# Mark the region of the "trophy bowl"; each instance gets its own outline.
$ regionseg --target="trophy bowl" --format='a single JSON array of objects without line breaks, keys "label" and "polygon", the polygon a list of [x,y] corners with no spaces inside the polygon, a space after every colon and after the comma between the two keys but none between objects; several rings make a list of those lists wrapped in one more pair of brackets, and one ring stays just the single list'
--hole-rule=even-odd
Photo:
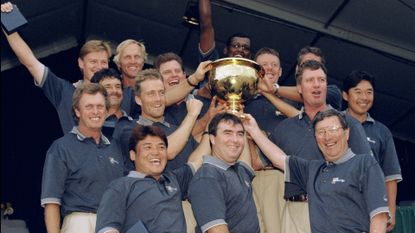
[{"label": "trophy bowl", "polygon": [[212,96],[216,96],[221,99],[227,102],[230,108],[231,113],[235,114],[239,112],[240,108],[240,104],[248,100],[256,95],[258,81],[261,76],[261,68],[259,64],[254,61],[244,58],[237,58],[234,57],[230,58],[224,58],[216,60],[211,63],[212,68],[209,74],[209,83]]}]

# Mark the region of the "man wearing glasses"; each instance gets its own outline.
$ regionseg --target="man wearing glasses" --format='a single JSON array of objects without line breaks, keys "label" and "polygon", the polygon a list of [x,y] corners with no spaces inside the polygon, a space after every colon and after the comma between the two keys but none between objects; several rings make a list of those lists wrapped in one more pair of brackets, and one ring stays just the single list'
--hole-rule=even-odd
[{"label": "man wearing glasses", "polygon": [[343,114],[333,109],[329,109],[316,114],[311,129],[319,149],[323,155],[324,160],[309,160],[296,156],[288,156],[282,150],[263,135],[253,117],[248,115],[244,123],[244,127],[267,157],[272,161],[273,165],[285,171],[285,181],[296,185],[307,191],[309,200],[311,230],[318,233],[323,232],[386,232],[386,225],[389,212],[383,174],[377,161],[369,154],[355,153],[349,146],[350,128]]},{"label": "man wearing glasses", "polygon": [[[322,160],[323,158],[314,135],[313,127],[312,123],[317,113],[332,108],[331,106],[326,104],[327,86],[327,74],[325,66],[323,64],[313,60],[309,60],[304,62],[298,69],[296,73],[297,90],[301,94],[304,104],[304,106],[298,116],[285,119],[271,132],[270,139],[287,154],[300,157],[307,160]],[[282,232],[297,233],[311,233],[309,221],[308,200],[307,190],[295,183],[286,183],[284,197],[286,201],[282,222]],[[360,123],[356,120],[349,116],[345,116],[348,123],[350,135],[348,141],[348,145],[355,154],[371,154],[370,147],[366,139],[365,133]]]}]

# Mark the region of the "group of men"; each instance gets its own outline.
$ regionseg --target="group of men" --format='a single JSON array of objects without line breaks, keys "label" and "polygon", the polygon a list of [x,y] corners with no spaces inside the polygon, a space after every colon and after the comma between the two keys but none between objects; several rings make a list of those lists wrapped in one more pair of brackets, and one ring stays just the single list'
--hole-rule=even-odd
[{"label": "group of men", "polygon": [[[364,71],[353,71],[344,81],[342,92],[334,85],[328,85],[324,56],[319,48],[306,46],[299,52],[295,78],[297,86],[289,87],[278,86],[278,80],[282,74],[279,52],[266,46],[258,50],[253,59],[265,70],[258,86],[259,94],[244,104],[245,118],[227,113],[227,105],[210,94],[210,87],[204,80],[207,72],[211,69],[210,62],[220,57],[215,44],[210,1],[200,0],[199,5],[201,31],[199,49],[201,61],[194,74],[187,77],[180,56],[170,52],[159,55],[154,62],[154,69],[142,70],[148,56],[143,43],[130,39],[120,42],[113,60],[119,70],[110,69],[108,64],[112,54],[110,46],[106,42],[95,40],[85,42],[77,59],[84,78],[73,84],[56,76],[50,69],[40,62],[17,32],[5,36],[16,55],[57,110],[64,135],[53,143],[47,153],[43,172],[41,202],[45,209],[45,221],[48,232],[251,232],[301,233],[316,232],[383,232],[393,229],[396,204],[397,183],[402,179],[391,133],[385,126],[371,117],[368,112],[372,106],[374,94],[374,76]],[[251,58],[251,42],[249,36],[240,33],[230,36],[223,52],[223,56]],[[1,12],[11,12],[12,4],[1,4]],[[348,108],[340,113],[342,97],[348,104]]]}]

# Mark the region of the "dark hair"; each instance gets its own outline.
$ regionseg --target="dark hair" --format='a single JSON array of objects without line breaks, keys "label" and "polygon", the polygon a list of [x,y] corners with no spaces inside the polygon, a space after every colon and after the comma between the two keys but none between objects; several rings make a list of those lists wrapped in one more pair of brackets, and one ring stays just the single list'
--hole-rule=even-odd
[{"label": "dark hair", "polygon": [[222,113],[218,114],[211,120],[209,124],[208,129],[209,134],[216,136],[217,132],[217,128],[220,122],[229,122],[233,123],[233,125],[239,124],[243,126],[242,122],[240,119],[240,118],[233,114],[229,113]]},{"label": "dark hair", "polygon": [[296,83],[299,84],[300,84],[302,80],[302,76],[305,70],[315,70],[322,69],[325,74],[327,75],[327,70],[325,66],[321,63],[317,61],[312,60],[308,60],[306,61],[298,67],[295,77],[296,77]]},{"label": "dark hair", "polygon": [[83,83],[83,84],[76,88],[73,94],[72,101],[72,111],[76,119],[75,109],[79,109],[79,104],[80,100],[84,94],[87,94],[94,95],[98,93],[102,94],[105,100],[105,106],[108,111],[110,105],[107,92],[105,88],[102,85],[94,83]]},{"label": "dark hair", "polygon": [[303,56],[307,54],[311,53],[321,58],[321,63],[325,64],[325,58],[323,53],[321,49],[317,47],[308,46],[304,46],[299,52],[297,56],[297,64],[300,65],[301,65],[301,61]]},{"label": "dark hair", "polygon": [[110,78],[121,80],[120,81],[122,85],[122,79],[120,75],[115,69],[111,68],[107,68],[96,72],[95,73],[92,77],[90,81],[93,83],[97,83],[99,84],[103,79]]},{"label": "dark hair", "polygon": [[251,39],[247,34],[241,33],[235,33],[230,36],[228,38],[226,42],[226,46],[229,47],[231,46],[232,42],[235,37],[248,38],[250,41],[252,45],[252,41]]},{"label": "dark hair", "polygon": [[165,63],[173,60],[177,61],[180,65],[183,71],[184,71],[183,66],[183,62],[180,56],[172,52],[168,52],[166,53],[165,53],[158,55],[156,59],[154,60],[153,64],[155,69],[159,70],[160,66]]},{"label": "dark hair", "polygon": [[267,47],[262,47],[264,48],[261,48],[256,52],[255,57],[255,61],[258,57],[259,56],[265,54],[270,54],[275,56],[279,58],[280,57],[279,53],[275,50],[271,48]]},{"label": "dark hair", "polygon": [[352,88],[356,87],[361,81],[365,80],[368,81],[375,89],[375,79],[373,75],[368,72],[360,70],[355,70],[348,74],[347,76],[343,82],[342,91],[347,92]]},{"label": "dark hair", "polygon": [[327,109],[329,110],[322,111],[317,113],[313,121],[313,128],[315,129],[316,124],[326,118],[330,117],[335,116],[338,118],[342,128],[345,129],[349,128],[348,124],[345,118],[346,118],[345,114],[335,109]]},{"label": "dark hair", "polygon": [[168,146],[168,141],[166,136],[164,132],[160,127],[152,125],[146,126],[141,125],[137,125],[133,130],[129,141],[129,151],[131,151],[131,150],[135,151],[137,145],[140,141],[144,140],[147,136],[151,136],[158,137],[165,143],[166,147]]}]

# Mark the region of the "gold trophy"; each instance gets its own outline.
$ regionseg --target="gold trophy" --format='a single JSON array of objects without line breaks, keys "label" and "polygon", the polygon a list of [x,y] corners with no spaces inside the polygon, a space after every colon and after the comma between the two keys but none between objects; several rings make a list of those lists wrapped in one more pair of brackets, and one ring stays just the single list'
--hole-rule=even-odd
[{"label": "gold trophy", "polygon": [[227,102],[230,108],[230,112],[236,115],[240,110],[240,104],[248,100],[256,95],[258,81],[261,76],[261,68],[259,64],[251,60],[244,58],[237,58],[233,57],[231,58],[225,58],[216,60],[211,63],[212,68],[209,74],[209,83],[211,91],[211,95],[215,96]]}]

